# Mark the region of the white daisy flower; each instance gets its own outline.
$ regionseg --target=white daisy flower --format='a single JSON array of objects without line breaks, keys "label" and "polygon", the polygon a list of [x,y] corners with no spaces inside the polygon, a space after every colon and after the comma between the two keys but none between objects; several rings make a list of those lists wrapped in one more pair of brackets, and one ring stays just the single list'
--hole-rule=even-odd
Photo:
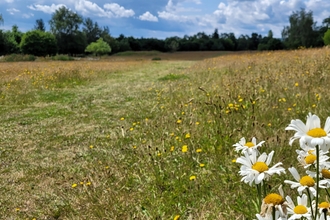
[{"label": "white daisy flower", "polygon": [[[320,164],[320,180],[319,182],[320,188],[329,188],[330,186],[330,171],[328,167],[329,167],[324,164]],[[308,170],[305,172],[310,176],[314,178],[316,178],[316,172]]]},{"label": "white daisy flower", "polygon": [[293,141],[297,139],[299,139],[300,143],[300,145],[304,145],[305,144],[314,146],[318,145],[323,147],[330,144],[330,133],[329,135],[330,129],[330,117],[327,118],[324,128],[321,128],[320,124],[320,118],[316,115],[312,115],[310,112],[307,117],[307,120],[305,125],[300,119],[292,120],[288,127],[285,128],[285,130],[292,130],[296,131],[296,132],[293,137],[290,138],[290,140],[289,144],[292,145]]},{"label": "white daisy flower", "polygon": [[312,215],[311,214],[311,208],[307,207],[308,203],[308,198],[306,194],[304,194],[300,197],[299,195],[297,198],[297,206],[295,205],[290,196],[286,196],[286,200],[288,205],[288,212],[289,216],[291,214],[290,218],[288,220],[300,219],[302,218],[311,219]]},{"label": "white daisy flower", "polygon": [[[303,165],[305,169],[313,165],[316,165],[317,160],[316,151],[315,149],[311,150],[310,150],[307,152],[303,150],[296,150],[296,151],[298,155],[297,160],[298,158],[299,163]],[[325,164],[330,166],[330,163],[326,161],[329,159],[329,158],[324,151],[320,150],[319,153],[319,164]]]},{"label": "white daisy flower", "polygon": [[270,215],[272,220],[274,207],[275,209],[275,219],[286,219],[287,215],[287,204],[285,200],[284,199],[284,193],[282,189],[282,185],[280,185],[279,190],[280,194],[275,193],[271,193],[269,194],[263,199],[261,208],[260,217],[260,218],[257,215],[258,219],[267,219],[268,219]]},{"label": "white daisy flower", "polygon": [[253,150],[257,150],[257,148],[262,146],[262,144],[266,141],[262,141],[257,144],[257,141],[255,137],[252,138],[251,142],[246,142],[246,140],[243,136],[243,138],[241,138],[239,142],[233,145],[233,146],[237,148],[235,148],[236,152],[242,151],[241,152],[243,155],[245,151],[248,151],[250,155]]},{"label": "white daisy flower", "polygon": [[308,189],[312,194],[312,195],[316,196],[316,191],[315,187],[316,187],[315,181],[312,177],[307,175],[307,176],[300,177],[300,176],[297,170],[293,167],[289,168],[288,169],[294,178],[297,182],[286,180],[283,182],[290,184],[292,189],[294,188],[298,188],[298,192],[300,196],[301,195],[303,190]]},{"label": "white daisy flower", "polygon": [[330,203],[328,202],[322,202],[318,205],[319,211],[319,215],[317,219],[320,220],[325,220],[330,218],[328,217],[327,216],[330,210]]},{"label": "white daisy flower", "polygon": [[281,173],[285,173],[285,168],[281,167],[282,163],[280,162],[269,168],[274,152],[273,150],[268,156],[266,153],[261,154],[257,159],[257,152],[252,150],[252,154],[250,154],[246,151],[245,150],[244,156],[239,157],[236,161],[238,163],[242,164],[239,174],[244,177],[240,180],[250,184],[250,187],[254,181],[255,185],[260,183],[265,179],[267,180],[270,176],[276,173],[280,175]]}]

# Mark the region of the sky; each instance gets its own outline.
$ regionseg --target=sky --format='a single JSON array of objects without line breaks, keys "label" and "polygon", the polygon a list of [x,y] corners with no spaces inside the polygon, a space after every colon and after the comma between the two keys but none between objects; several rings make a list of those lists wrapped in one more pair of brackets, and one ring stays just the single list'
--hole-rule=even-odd
[{"label": "sky", "polygon": [[185,35],[191,36],[200,32],[204,32],[210,36],[217,27],[219,33],[234,33],[237,38],[242,34],[251,36],[252,33],[256,33],[266,36],[269,30],[272,30],[274,37],[280,38],[283,27],[289,25],[289,17],[293,12],[298,11],[303,8],[307,11],[312,11],[314,19],[318,26],[322,24],[323,19],[330,17],[330,0],[0,0],[0,12],[4,19],[4,24],[0,26],[0,29],[10,30],[13,25],[17,25],[20,31],[25,32],[33,29],[37,19],[43,19],[46,25],[46,30],[50,30],[48,23],[52,15],[59,7],[64,6],[77,13],[85,18],[90,18],[101,27],[108,26],[112,36],[117,37],[121,34],[138,38],[154,38],[163,39],[174,36],[182,37]]}]

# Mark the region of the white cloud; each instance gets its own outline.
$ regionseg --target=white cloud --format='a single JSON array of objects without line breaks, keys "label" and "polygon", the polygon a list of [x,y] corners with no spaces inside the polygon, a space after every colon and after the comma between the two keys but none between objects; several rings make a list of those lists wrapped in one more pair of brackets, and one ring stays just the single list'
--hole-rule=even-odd
[{"label": "white cloud", "polygon": [[10,8],[10,9],[5,10],[10,13],[9,14],[13,15],[18,12],[20,12],[20,10],[14,8]]},{"label": "white cloud", "polygon": [[5,2],[9,3],[13,3],[15,1],[13,0],[5,0]]},{"label": "white cloud", "polygon": [[147,12],[146,12],[138,17],[140,18],[138,19],[146,21],[158,22],[158,18],[150,13],[148,10]]},{"label": "white cloud", "polygon": [[32,13],[28,13],[27,15],[25,12],[22,16],[22,17],[27,19],[32,17],[35,15]]},{"label": "white cloud", "polygon": [[85,0],[78,0],[80,1],[75,1],[75,8],[76,10],[84,15],[92,14],[101,17],[113,17],[114,15],[111,11],[107,11],[107,12],[102,8],[100,7],[95,3]]},{"label": "white cloud", "polygon": [[158,17],[163,19],[165,20],[174,21],[182,23],[189,22],[196,23],[199,17],[199,16],[195,13],[200,11],[199,9],[188,7],[184,7],[186,6],[182,3],[189,2],[193,2],[196,4],[200,4],[200,0],[184,0],[176,1],[176,3],[173,3],[173,0],[169,0],[166,6],[164,11],[158,11]]},{"label": "white cloud", "polygon": [[66,5],[62,4],[57,4],[59,5],[52,4],[51,6],[45,5],[36,4],[34,5],[27,6],[29,9],[37,11],[41,11],[45,13],[50,14],[54,13],[55,11],[61,7],[66,7]]},{"label": "white cloud", "polygon": [[107,12],[112,12],[115,16],[116,17],[130,17],[134,16],[135,12],[131,9],[128,9],[128,10],[121,6],[115,3],[108,3],[104,5],[104,8],[108,10]]}]

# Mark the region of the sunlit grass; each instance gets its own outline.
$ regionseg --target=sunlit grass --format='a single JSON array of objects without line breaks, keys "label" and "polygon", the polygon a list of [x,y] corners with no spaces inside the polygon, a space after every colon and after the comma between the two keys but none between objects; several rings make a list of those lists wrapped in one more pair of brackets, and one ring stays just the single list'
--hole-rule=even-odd
[{"label": "sunlit grass", "polygon": [[286,169],[297,156],[288,153],[288,142],[290,135],[283,130],[293,118],[305,118],[308,112],[312,112],[324,119],[329,115],[328,77],[330,52],[326,49],[304,50],[257,53],[231,54],[201,61],[140,61],[118,62],[106,60],[96,61],[13,63],[1,63],[0,96],[2,126],[0,126],[1,196],[0,214],[10,219],[175,219],[248,219],[255,217],[255,192],[241,183],[238,174],[239,166],[232,162],[237,156],[232,146],[243,137],[250,138],[254,136],[259,140],[267,140],[266,151],[276,150],[274,161],[282,161]]}]

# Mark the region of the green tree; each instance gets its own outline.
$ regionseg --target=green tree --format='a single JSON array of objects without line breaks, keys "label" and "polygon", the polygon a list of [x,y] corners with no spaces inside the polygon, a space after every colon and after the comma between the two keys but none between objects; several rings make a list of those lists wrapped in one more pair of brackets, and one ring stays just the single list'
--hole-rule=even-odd
[{"label": "green tree", "polygon": [[218,29],[215,29],[213,34],[212,35],[212,39],[219,39],[219,36]]},{"label": "green tree", "polygon": [[24,34],[22,38],[22,40],[20,44],[21,51],[25,54],[30,54],[38,56],[55,55],[57,51],[57,46],[55,36],[48,32],[46,32],[39,30],[32,30],[34,31],[29,31]]},{"label": "green tree", "polygon": [[102,33],[102,28],[101,30],[96,21],[95,24],[91,18],[86,18],[83,23],[84,27],[83,26],[83,31],[86,36],[87,44],[89,44],[96,41],[96,40],[100,38]]},{"label": "green tree", "polygon": [[324,44],[326,45],[330,45],[330,29],[328,29],[325,33],[323,37]]},{"label": "green tree", "polygon": [[37,18],[36,23],[34,27],[35,30],[45,31],[46,29],[45,30],[45,25],[43,19],[38,19]]},{"label": "green tree", "polygon": [[58,9],[53,13],[50,21],[49,22],[51,31],[55,36],[57,40],[59,51],[59,53],[68,54],[74,54],[83,53],[86,46],[86,37],[79,29],[79,28],[83,21],[83,18],[79,15],[63,6]]},{"label": "green tree", "polygon": [[97,56],[97,55],[101,55],[106,54],[111,52],[111,47],[105,42],[104,42],[102,38],[101,38],[94,42],[93,42],[86,47],[85,52],[93,53],[93,54]]},{"label": "green tree", "polygon": [[4,20],[2,14],[0,14],[0,24],[3,24],[4,22]]},{"label": "green tree", "polygon": [[175,36],[176,37],[170,37],[165,39],[165,48],[168,50],[166,51],[174,52],[178,50],[180,46],[180,38]]},{"label": "green tree", "polygon": [[299,48],[297,47],[302,46],[309,47],[314,46],[317,36],[317,34],[315,30],[315,24],[316,24],[313,19],[313,15],[312,11],[306,12],[304,8],[299,11],[293,12],[293,14],[289,16],[289,19],[290,25],[285,27],[282,31],[282,38],[288,48]]}]

